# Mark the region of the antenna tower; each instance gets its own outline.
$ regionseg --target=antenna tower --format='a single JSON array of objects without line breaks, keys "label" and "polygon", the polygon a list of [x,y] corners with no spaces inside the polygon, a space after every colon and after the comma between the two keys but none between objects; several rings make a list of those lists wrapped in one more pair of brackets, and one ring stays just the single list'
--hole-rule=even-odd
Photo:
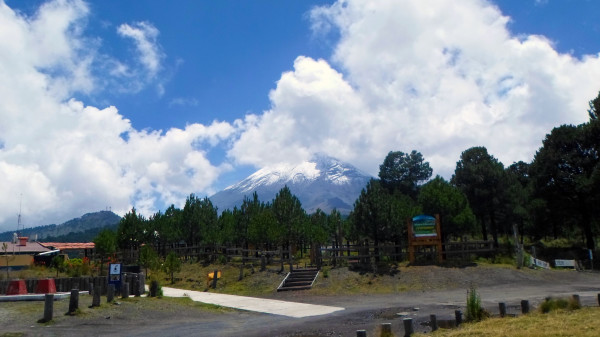
[{"label": "antenna tower", "polygon": [[20,232],[21,228],[24,230],[24,228],[22,228],[22,218],[21,214],[22,200],[22,193],[20,196],[20,200],[19,211],[18,218],[17,235],[20,236],[21,236],[22,233]]}]

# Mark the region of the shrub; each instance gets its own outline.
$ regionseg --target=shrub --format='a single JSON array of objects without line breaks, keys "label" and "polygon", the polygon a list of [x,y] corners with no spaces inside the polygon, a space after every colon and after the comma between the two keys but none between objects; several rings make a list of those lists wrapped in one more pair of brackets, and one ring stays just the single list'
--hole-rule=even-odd
[{"label": "shrub", "polygon": [[476,322],[480,321],[489,316],[489,315],[481,306],[481,299],[474,286],[471,286],[467,293],[467,304],[466,321]]},{"label": "shrub", "polygon": [[548,313],[555,310],[562,309],[567,309],[569,303],[567,300],[560,298],[557,299],[548,297],[540,304],[539,308],[540,312],[544,313]]}]

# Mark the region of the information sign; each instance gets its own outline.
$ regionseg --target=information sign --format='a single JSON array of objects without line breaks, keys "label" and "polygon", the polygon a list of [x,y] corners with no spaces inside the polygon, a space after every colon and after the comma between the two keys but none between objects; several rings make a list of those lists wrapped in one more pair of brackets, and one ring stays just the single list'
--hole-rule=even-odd
[{"label": "information sign", "polygon": [[115,285],[115,289],[120,290],[121,280],[121,264],[119,263],[113,263],[109,264],[109,277],[108,282],[109,284],[113,284]]},{"label": "information sign", "polygon": [[558,267],[570,267],[575,268],[576,266],[576,261],[574,260],[566,260],[556,259],[555,262],[555,266]]},{"label": "information sign", "polygon": [[413,231],[415,237],[433,237],[437,236],[436,225],[436,218],[431,216],[424,215],[420,215],[413,218],[412,217]]}]

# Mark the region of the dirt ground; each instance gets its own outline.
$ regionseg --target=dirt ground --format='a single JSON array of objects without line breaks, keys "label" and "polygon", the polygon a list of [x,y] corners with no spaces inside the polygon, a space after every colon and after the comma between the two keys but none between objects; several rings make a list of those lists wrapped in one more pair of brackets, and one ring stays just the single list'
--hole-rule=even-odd
[{"label": "dirt ground", "polygon": [[[338,295],[326,291],[328,279],[319,277],[313,290],[292,292],[270,293],[267,297],[291,301],[344,307],[345,310],[328,315],[302,318],[295,318],[211,307],[178,300],[142,298],[121,301],[117,304],[103,304],[100,308],[90,309],[91,300],[90,296],[82,296],[80,302],[81,314],[73,317],[64,315],[68,307],[68,300],[56,301],[54,311],[54,321],[48,324],[41,324],[36,321],[43,316],[43,302],[0,302],[0,336],[223,336],[356,336],[356,330],[366,329],[369,336],[373,336],[381,323],[392,323],[392,331],[399,336],[404,335],[402,319],[406,317],[413,318],[415,332],[430,332],[428,324],[430,314],[436,314],[439,322],[453,321],[455,310],[465,311],[466,290],[473,285],[480,295],[484,306],[492,315],[498,315],[498,302],[506,302],[508,314],[520,314],[520,300],[526,299],[530,301],[533,310],[545,297],[565,297],[578,293],[584,306],[598,306],[597,296],[600,291],[600,273],[570,271],[517,269],[486,266],[476,266],[461,268],[448,268],[432,266],[402,268],[396,275],[373,277],[373,282],[389,282],[397,286],[391,292],[366,294]],[[356,273],[342,269],[330,271],[328,278],[356,277]]]}]

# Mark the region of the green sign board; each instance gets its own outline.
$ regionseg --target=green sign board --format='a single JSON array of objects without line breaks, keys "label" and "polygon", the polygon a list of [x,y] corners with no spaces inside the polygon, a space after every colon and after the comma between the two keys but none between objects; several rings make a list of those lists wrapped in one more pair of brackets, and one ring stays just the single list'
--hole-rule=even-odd
[{"label": "green sign board", "polygon": [[433,237],[437,236],[436,225],[436,218],[430,216],[424,215],[419,215],[412,219],[413,228],[413,232],[415,237]]}]

